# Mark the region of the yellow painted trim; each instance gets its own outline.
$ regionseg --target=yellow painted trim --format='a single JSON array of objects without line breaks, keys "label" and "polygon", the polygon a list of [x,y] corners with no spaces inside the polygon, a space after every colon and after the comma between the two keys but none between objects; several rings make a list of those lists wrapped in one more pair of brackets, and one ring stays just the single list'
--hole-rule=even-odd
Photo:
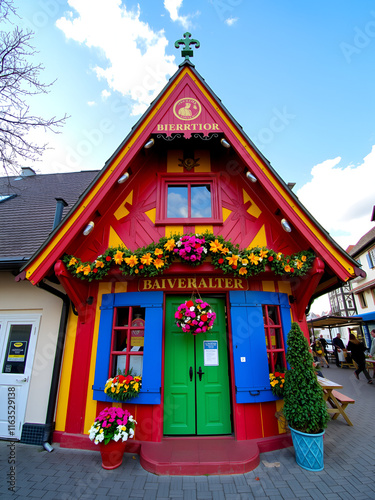
[{"label": "yellow painted trim", "polygon": [[155,224],[156,218],[156,210],[155,208],[145,212],[145,215],[147,215],[151,221],[152,222]]},{"label": "yellow painted trim", "polygon": [[178,234],[183,235],[184,233],[184,227],[182,226],[165,226],[165,237],[169,237],[174,234]]},{"label": "yellow painted trim", "polygon": [[183,173],[183,166],[179,165],[181,160],[183,159],[183,151],[181,150],[177,150],[171,149],[173,150],[168,150],[167,155],[167,172],[170,173]]},{"label": "yellow painted trim", "polygon": [[123,241],[112,226],[110,227],[109,236],[108,247],[113,247],[124,246],[126,247]]},{"label": "yellow painted trim", "polygon": [[111,293],[111,283],[100,282],[99,284],[96,308],[95,321],[93,335],[91,354],[89,377],[87,391],[84,426],[84,433],[87,434],[97,415],[97,401],[93,401],[93,392],[92,387],[94,383],[98,337],[100,318],[100,308],[102,300],[102,294]]},{"label": "yellow painted trim", "polygon": [[248,247],[248,248],[252,248],[258,246],[260,247],[267,246],[266,234],[265,229],[265,225],[263,225],[258,232]]},{"label": "yellow painted trim", "polygon": [[247,192],[243,188],[243,200],[245,205],[249,200],[251,204],[250,206],[247,210],[248,213],[256,218],[260,218],[259,217],[262,213],[261,209],[259,208],[251,198]]},{"label": "yellow painted trim", "polygon": [[160,98],[157,104],[150,112],[141,125],[136,129],[122,149],[112,164],[99,180],[69,219],[51,241],[29,266],[26,270],[26,276],[28,280],[38,267],[47,257],[51,253],[52,249],[62,238],[88,206],[123,159],[136,142],[141,134],[150,122],[163,106],[165,102],[186,75],[188,75],[213,108],[230,129],[247,153],[258,166],[276,189],[309,229],[320,241],[324,240],[324,245],[331,254],[347,271],[350,275],[354,276],[354,270],[345,257],[336,250],[322,232],[317,229],[299,207],[295,205],[294,201],[286,190],[259,157],[239,130],[216,102],[208,91],[193,74],[187,66],[181,72],[172,84]]},{"label": "yellow painted trim", "polygon": [[127,281],[122,281],[124,282],[116,282],[115,285],[115,293],[126,293],[127,291]]},{"label": "yellow painted trim", "polygon": [[115,212],[114,215],[115,216],[117,220],[119,220],[123,218],[129,214],[129,210],[125,207],[126,203],[132,204],[133,202],[133,190],[131,190],[131,191],[124,201],[123,201]]},{"label": "yellow painted trim", "polygon": [[195,158],[199,158],[198,162],[200,166],[194,167],[194,172],[197,173],[204,173],[211,172],[211,170],[210,151],[204,150],[196,150],[195,153]]},{"label": "yellow painted trim", "polygon": [[275,292],[275,285],[273,281],[262,281],[262,285],[263,291],[271,292]]},{"label": "yellow painted trim", "polygon": [[213,233],[213,226],[211,225],[196,225],[195,228],[195,233],[197,234],[201,234],[207,231],[208,232]]},{"label": "yellow painted trim", "polygon": [[287,293],[285,294],[290,295],[292,294],[291,289],[291,285],[289,281],[278,281],[278,289],[280,293]]},{"label": "yellow painted trim", "polygon": [[72,367],[73,363],[76,334],[78,319],[70,310],[67,326],[66,335],[60,381],[56,414],[56,418],[55,431],[65,431],[66,419],[68,404],[70,388]]},{"label": "yellow painted trim", "polygon": [[227,221],[226,220],[232,212],[232,211],[223,207],[222,206],[223,222]]},{"label": "yellow painted trim", "polygon": [[[280,412],[282,409],[284,405],[284,400],[282,399],[280,400],[276,400],[276,412]],[[278,426],[279,434],[283,434],[286,433],[286,429],[280,424],[280,420],[278,418]]]}]

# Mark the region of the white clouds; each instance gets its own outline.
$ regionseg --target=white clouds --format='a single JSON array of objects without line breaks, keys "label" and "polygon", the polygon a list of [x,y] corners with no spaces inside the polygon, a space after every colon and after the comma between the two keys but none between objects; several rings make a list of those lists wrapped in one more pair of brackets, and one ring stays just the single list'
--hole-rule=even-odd
[{"label": "white clouds", "polygon": [[107,98],[110,97],[111,94],[112,93],[105,89],[101,92],[101,96],[103,100],[109,99]]},{"label": "white clouds", "polygon": [[179,22],[185,29],[189,29],[190,25],[190,23],[189,16],[180,16],[178,12],[182,5],[183,1],[184,0],[164,0],[164,6],[165,8],[169,13],[171,20],[175,22]]},{"label": "white clouds", "polygon": [[[133,100],[132,115],[139,114],[145,110],[167,82],[167,77],[172,75],[176,71],[177,67],[174,63],[175,56],[169,56],[165,53],[168,42],[163,31],[156,32],[146,23],[140,20],[141,14],[140,7],[135,11],[127,10],[126,6],[121,4],[121,0],[106,0],[104,9],[102,0],[69,0],[69,5],[77,12],[76,16],[68,13],[57,21],[56,26],[63,31],[66,36],[88,47],[97,49],[107,60],[107,65],[97,65],[93,69],[99,80],[104,79],[112,91],[117,91]],[[179,4],[175,10],[178,12]]]},{"label": "white clouds", "polygon": [[231,26],[235,24],[238,20],[238,18],[229,17],[231,18],[227,18],[224,22],[229,26]]},{"label": "white clouds", "polygon": [[375,225],[371,220],[372,209],[375,204],[374,186],[375,182],[375,145],[372,150],[359,165],[339,166],[341,158],[329,159],[313,167],[311,171],[312,177],[311,181],[298,190],[297,195],[302,203],[316,219],[345,250],[350,244],[354,244]]},{"label": "white clouds", "polygon": [[96,105],[96,102],[94,101],[89,101],[88,100],[87,105],[91,107]]}]

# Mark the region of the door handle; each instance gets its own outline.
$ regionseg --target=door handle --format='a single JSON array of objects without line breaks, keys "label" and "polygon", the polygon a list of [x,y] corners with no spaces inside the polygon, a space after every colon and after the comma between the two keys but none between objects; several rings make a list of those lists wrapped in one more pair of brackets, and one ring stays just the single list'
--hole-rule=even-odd
[{"label": "door handle", "polygon": [[193,379],[193,369],[191,365],[189,371],[190,381],[194,380]]},{"label": "door handle", "polygon": [[202,376],[204,373],[202,370],[202,369],[200,365],[199,370],[197,373],[199,375],[199,379],[200,381],[202,380]]},{"label": "door handle", "polygon": [[22,379],[16,379],[16,382],[27,382],[29,378],[28,376],[26,379],[26,377]]}]

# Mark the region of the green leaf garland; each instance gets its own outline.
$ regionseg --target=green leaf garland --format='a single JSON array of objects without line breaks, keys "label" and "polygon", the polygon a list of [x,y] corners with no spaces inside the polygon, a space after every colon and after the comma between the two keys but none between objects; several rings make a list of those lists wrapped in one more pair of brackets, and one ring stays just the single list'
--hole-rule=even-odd
[{"label": "green leaf garland", "polygon": [[[145,247],[132,251],[122,246],[109,248],[92,262],[82,262],[79,258],[72,255],[65,255],[62,259],[73,276],[88,281],[101,280],[108,275],[112,268],[117,267],[124,276],[151,277],[159,275],[169,268],[176,257],[184,263],[196,267],[210,257],[212,263],[215,268],[227,273],[244,278],[264,272],[267,264],[276,275],[299,276],[305,275],[311,267],[315,257],[314,253],[309,250],[304,251],[288,256],[265,247],[258,247],[240,250],[238,245],[233,245],[230,241],[226,241],[221,237],[207,232],[202,234],[195,234],[183,235],[177,234],[162,238],[156,243],[152,243]],[[202,257],[197,261],[197,255]]]}]

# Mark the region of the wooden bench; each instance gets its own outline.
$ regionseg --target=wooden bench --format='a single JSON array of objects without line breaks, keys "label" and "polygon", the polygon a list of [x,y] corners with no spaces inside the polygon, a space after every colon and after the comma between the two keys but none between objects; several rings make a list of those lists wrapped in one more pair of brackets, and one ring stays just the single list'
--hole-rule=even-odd
[{"label": "wooden bench", "polygon": [[327,400],[330,404],[332,408],[327,411],[334,414],[332,418],[333,420],[337,419],[340,414],[344,417],[348,424],[351,426],[353,425],[348,417],[345,412],[346,407],[350,404],[354,404],[355,400],[333,389]]}]

